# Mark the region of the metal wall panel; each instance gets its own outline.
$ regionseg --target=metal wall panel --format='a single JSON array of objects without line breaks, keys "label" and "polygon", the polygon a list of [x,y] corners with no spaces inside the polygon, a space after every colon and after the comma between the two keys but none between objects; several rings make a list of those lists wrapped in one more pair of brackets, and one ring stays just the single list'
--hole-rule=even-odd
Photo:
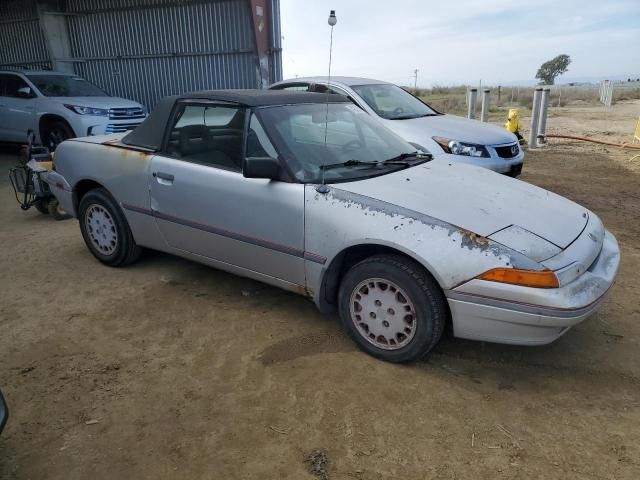
[{"label": "metal wall panel", "polygon": [[279,0],[270,0],[271,27],[270,44],[271,51],[270,60],[270,83],[274,83],[282,80],[283,75],[282,70],[282,51],[280,16],[280,9]]},{"label": "metal wall panel", "polygon": [[115,95],[134,99],[152,108],[162,96],[200,89],[258,88],[256,48],[248,2],[244,0],[229,0],[182,2],[155,0],[136,2],[125,0],[70,0],[67,7],[77,15],[67,17],[73,57],[83,61],[74,66],[78,73]]},{"label": "metal wall panel", "polygon": [[[67,0],[62,2],[44,4],[46,10],[52,10],[57,5],[65,17],[74,69],[77,73],[103,88],[110,94],[133,99],[153,108],[159,99],[167,95],[202,89],[256,88],[260,86],[256,45],[249,0]],[[51,64],[44,36],[38,20],[37,0],[0,0],[0,64],[32,65],[49,69]],[[282,79],[279,0],[268,0],[271,26],[269,41],[269,81],[274,82]]]},{"label": "metal wall panel", "polygon": [[51,68],[45,39],[38,19],[36,5],[34,0],[0,1],[0,65],[11,66],[20,66],[32,68]]}]

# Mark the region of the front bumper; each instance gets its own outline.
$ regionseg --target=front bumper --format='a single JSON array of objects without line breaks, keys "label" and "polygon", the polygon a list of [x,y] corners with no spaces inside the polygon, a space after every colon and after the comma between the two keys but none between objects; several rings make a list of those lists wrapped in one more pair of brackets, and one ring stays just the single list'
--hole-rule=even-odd
[{"label": "front bumper", "polygon": [[117,119],[111,119],[108,117],[104,117],[85,115],[76,115],[72,126],[77,136],[81,137],[86,136],[100,135],[125,132],[133,129],[140,125],[145,118]]},{"label": "front bumper", "polygon": [[468,164],[492,170],[496,172],[513,176],[519,175],[522,170],[524,158],[524,151],[520,148],[517,156],[510,158],[503,158],[498,156],[494,147],[490,146],[486,148],[489,151],[490,157],[474,157],[450,154],[442,152],[433,156],[443,161],[456,162]]},{"label": "front bumper", "polygon": [[[601,251],[588,270],[572,281],[556,289],[541,289],[475,280],[466,283],[456,289],[447,292],[447,298],[453,319],[454,335],[461,338],[519,345],[541,345],[551,343],[565,333],[568,329],[584,320],[597,310],[609,288],[613,285],[619,267],[620,257],[619,247],[616,240],[610,232],[606,231]],[[525,298],[535,299],[535,303],[528,303]]]}]

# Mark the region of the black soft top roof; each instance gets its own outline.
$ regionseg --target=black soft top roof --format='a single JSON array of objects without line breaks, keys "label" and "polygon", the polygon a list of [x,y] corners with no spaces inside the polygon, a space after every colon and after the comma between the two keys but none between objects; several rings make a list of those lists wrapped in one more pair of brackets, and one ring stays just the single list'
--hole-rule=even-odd
[{"label": "black soft top roof", "polygon": [[160,101],[156,107],[144,121],[134,130],[122,138],[122,143],[130,146],[153,150],[161,149],[165,129],[175,103],[180,100],[198,100],[217,101],[234,103],[242,106],[251,107],[317,103],[349,103],[348,98],[342,95],[334,94],[303,92],[291,92],[280,90],[214,90],[210,91],[202,91],[179,95],[166,97]]}]

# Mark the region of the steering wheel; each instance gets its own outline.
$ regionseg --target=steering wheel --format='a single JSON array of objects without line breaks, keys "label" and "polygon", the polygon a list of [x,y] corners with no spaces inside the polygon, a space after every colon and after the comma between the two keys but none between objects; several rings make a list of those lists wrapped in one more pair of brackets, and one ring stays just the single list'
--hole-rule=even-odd
[{"label": "steering wheel", "polygon": [[363,146],[362,142],[358,139],[355,139],[348,142],[341,147],[343,151],[348,151],[355,148],[362,148]]},{"label": "steering wheel", "polygon": [[398,115],[404,113],[405,113],[405,111],[403,107],[398,107],[394,109],[393,113],[394,115]]}]

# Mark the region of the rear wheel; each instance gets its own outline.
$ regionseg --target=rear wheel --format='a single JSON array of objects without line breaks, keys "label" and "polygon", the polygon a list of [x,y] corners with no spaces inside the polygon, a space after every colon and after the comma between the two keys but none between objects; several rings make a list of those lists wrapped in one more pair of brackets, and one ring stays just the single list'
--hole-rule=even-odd
[{"label": "rear wheel", "polygon": [[107,191],[101,188],[92,190],[85,194],[80,201],[78,218],[82,235],[87,246],[91,252],[98,260],[107,265],[116,267],[126,265],[133,262],[139,258],[141,250],[136,244],[125,217],[117,203]]},{"label": "rear wheel", "polygon": [[444,330],[447,314],[445,297],[438,284],[424,268],[412,260],[397,255],[377,255],[362,261],[351,268],[344,277],[339,290],[339,302],[340,316],[343,326],[361,349],[378,358],[392,362],[408,362],[417,360],[425,356],[438,342]]}]

